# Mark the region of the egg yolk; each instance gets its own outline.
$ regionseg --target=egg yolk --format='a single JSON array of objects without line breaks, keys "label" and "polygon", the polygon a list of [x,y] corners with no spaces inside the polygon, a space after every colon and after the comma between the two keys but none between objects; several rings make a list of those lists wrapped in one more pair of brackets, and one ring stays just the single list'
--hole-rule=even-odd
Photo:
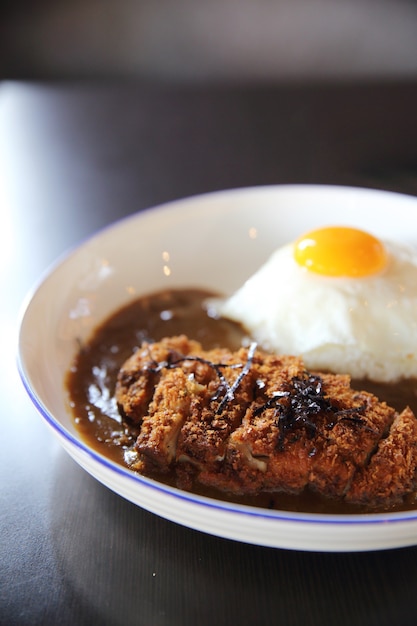
[{"label": "egg yolk", "polygon": [[387,262],[387,255],[382,242],[368,233],[358,229],[349,227],[325,227],[310,232],[302,236],[295,242],[294,251],[294,258],[299,265],[313,272],[330,277],[345,277],[354,278],[367,276],[377,273],[383,269]]}]

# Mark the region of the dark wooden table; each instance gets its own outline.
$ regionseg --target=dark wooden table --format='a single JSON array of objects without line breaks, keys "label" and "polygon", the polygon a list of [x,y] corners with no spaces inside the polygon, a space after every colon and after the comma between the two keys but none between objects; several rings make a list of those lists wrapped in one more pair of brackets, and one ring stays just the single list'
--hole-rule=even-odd
[{"label": "dark wooden table", "polygon": [[210,537],[158,518],[115,495],[84,472],[61,449],[29,401],[18,378],[15,362],[18,313],[26,292],[58,256],[113,220],[167,200],[222,188],[274,183],[337,183],[379,187],[417,193],[417,84],[236,86],[123,84],[7,83],[0,84],[0,348],[0,525],[0,623],[8,626],[47,624],[80,625],[101,624],[159,626],[254,624],[401,626],[417,624],[417,548],[354,554],[305,553],[262,548]]}]

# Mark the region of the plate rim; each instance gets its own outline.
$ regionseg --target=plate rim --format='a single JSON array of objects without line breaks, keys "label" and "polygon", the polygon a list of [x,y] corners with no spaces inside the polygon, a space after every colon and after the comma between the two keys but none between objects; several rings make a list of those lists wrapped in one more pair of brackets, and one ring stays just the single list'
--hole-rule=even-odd
[{"label": "plate rim", "polygon": [[[345,526],[352,527],[390,525],[396,525],[402,523],[417,522],[417,508],[409,511],[355,514],[327,514],[296,512],[281,510],[270,510],[247,505],[242,505],[196,494],[192,494],[141,475],[109,459],[89,446],[82,439],[75,436],[54,416],[44,404],[31,383],[30,376],[25,367],[25,362],[21,344],[23,325],[35,295],[50,276],[84,247],[116,228],[127,227],[128,223],[150,218],[155,214],[196,203],[205,200],[240,194],[271,192],[279,190],[296,191],[302,189],[304,194],[309,191],[363,193],[398,196],[412,200],[417,205],[417,197],[397,192],[370,188],[339,185],[289,184],[287,185],[264,185],[220,190],[181,198],[143,209],[137,212],[123,217],[105,226],[66,251],[49,265],[29,291],[21,307],[18,323],[18,336],[17,367],[20,378],[26,391],[37,410],[53,430],[84,454],[88,455],[93,461],[142,486],[187,502],[232,514],[244,515],[281,522],[300,524],[317,524],[325,526]],[[404,544],[388,541],[383,547],[393,548]],[[360,548],[350,547],[349,551],[363,550],[368,548]],[[417,524],[416,527],[416,539],[412,542],[417,544]]]}]

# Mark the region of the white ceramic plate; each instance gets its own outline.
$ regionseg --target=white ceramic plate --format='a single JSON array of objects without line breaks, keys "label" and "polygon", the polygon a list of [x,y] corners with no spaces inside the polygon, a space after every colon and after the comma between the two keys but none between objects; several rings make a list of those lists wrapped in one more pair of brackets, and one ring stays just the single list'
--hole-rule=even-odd
[{"label": "white ceramic plate", "polygon": [[99,233],[53,267],[32,295],[22,318],[19,345],[19,369],[25,387],[34,403],[70,455],[87,471],[112,490],[145,509],[186,526],[219,536],[265,546],[318,551],[351,551],[380,549],[417,544],[417,512],[347,516],[287,513],[242,506],[193,495],[140,476],[110,461],[93,450],[80,438],[67,409],[63,383],[65,374],[77,349],[76,338],[86,339],[107,316],[134,298],[163,288],[198,287],[231,293],[263,263],[274,249],[315,226],[332,224],[353,225],[372,231],[377,236],[397,239],[417,246],[417,198],[391,193],[351,188],[316,186],[271,186],[214,193],[174,202],[133,216],[117,223]]}]

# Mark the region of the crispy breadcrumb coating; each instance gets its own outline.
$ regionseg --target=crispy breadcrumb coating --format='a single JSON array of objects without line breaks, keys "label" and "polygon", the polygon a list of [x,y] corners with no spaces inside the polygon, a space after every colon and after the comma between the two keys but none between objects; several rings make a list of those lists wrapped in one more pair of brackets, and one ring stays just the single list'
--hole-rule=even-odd
[{"label": "crispy breadcrumb coating", "polygon": [[233,495],[254,495],[265,492],[300,493],[307,488],[324,496],[372,508],[396,506],[417,486],[417,420],[408,407],[400,414],[370,393],[351,389],[349,376],[307,372],[301,358],[264,353],[253,346],[233,352],[226,349],[203,350],[200,344],[182,335],[144,344],[121,368],[117,379],[116,396],[120,411],[126,420],[140,426],[136,447],[140,457],[140,469],[145,473],[176,471],[180,486],[190,485],[195,481]]}]

